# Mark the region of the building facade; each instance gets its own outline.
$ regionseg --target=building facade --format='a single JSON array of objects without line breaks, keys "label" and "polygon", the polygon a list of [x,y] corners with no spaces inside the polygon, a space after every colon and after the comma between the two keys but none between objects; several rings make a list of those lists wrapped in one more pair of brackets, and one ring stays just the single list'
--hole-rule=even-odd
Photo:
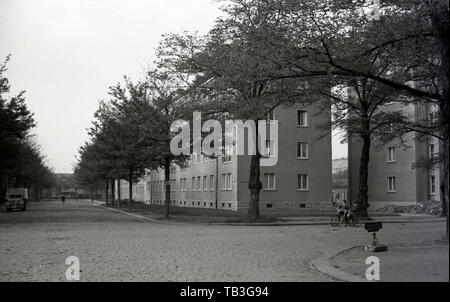
[{"label": "building facade", "polygon": [[[260,211],[302,211],[326,209],[331,208],[332,191],[331,186],[332,157],[331,152],[331,135],[323,135],[323,130],[316,126],[330,119],[330,112],[313,105],[307,106],[298,103],[294,108],[290,106],[281,106],[273,111],[273,119],[278,121],[278,160],[276,165],[268,167],[261,167],[261,181],[263,186],[260,196]],[[176,164],[171,167],[171,202],[172,206],[223,209],[235,211],[247,210],[249,206],[250,194],[248,184],[251,155],[225,155],[212,159],[201,155],[193,154],[184,169]],[[164,171],[159,170],[148,172],[137,184],[133,185],[135,200],[151,204],[163,205],[165,201]],[[121,196],[127,196],[128,190],[128,182],[121,180]]]},{"label": "building facade", "polygon": [[[408,133],[404,138],[404,142],[394,141],[381,145],[374,139],[371,145],[368,182],[369,210],[375,210],[387,205],[411,205],[431,201],[440,201],[439,187],[440,179],[439,167],[435,166],[426,167],[419,167],[415,164],[425,160],[429,160],[438,155],[439,151],[439,143],[437,139],[429,136],[425,136],[414,133]],[[356,200],[358,194],[359,170],[361,155],[361,144],[359,139],[351,139],[348,145],[349,167],[349,196],[352,201]],[[425,122],[436,113],[436,107],[428,105],[418,104],[401,105],[393,104],[382,110],[396,110],[400,109],[412,119]]]}]

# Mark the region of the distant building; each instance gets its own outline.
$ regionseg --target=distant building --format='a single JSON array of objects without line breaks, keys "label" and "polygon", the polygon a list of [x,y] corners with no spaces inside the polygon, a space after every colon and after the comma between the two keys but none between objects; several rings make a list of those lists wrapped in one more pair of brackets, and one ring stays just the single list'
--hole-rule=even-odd
[{"label": "distant building", "polygon": [[[261,167],[261,180],[263,187],[260,196],[260,210],[265,211],[299,211],[327,209],[331,207],[331,172],[332,168],[331,157],[331,135],[317,139],[322,133],[315,126],[330,118],[330,111],[324,111],[315,106],[303,107],[298,103],[295,108],[284,106],[277,108],[273,114],[273,118],[279,122],[278,163],[272,167]],[[250,156],[225,155],[214,159],[210,159],[201,155],[192,155],[187,167],[181,168],[175,165],[171,168],[171,201],[173,205],[183,207],[192,207],[233,210],[231,211],[247,210],[249,206],[250,194],[248,187]],[[153,204],[164,204],[165,200],[164,175],[163,171],[151,171],[133,186],[135,200]],[[128,183],[122,179],[120,183],[121,189],[121,196],[125,199],[128,193]]]},{"label": "distant building", "polygon": [[[439,167],[429,168],[419,168],[414,165],[419,161],[429,159],[439,154],[439,143],[436,138],[419,136],[415,133],[408,133],[405,138],[408,147],[404,147],[398,140],[381,146],[374,141],[370,150],[369,175],[369,189],[368,193],[370,209],[374,210],[389,204],[404,205],[409,205],[432,200],[440,200],[439,184],[440,180]],[[358,192],[359,172],[359,164],[361,156],[361,144],[359,139],[351,139],[348,144],[349,166],[349,194],[352,201],[356,200]],[[392,110],[400,108],[412,118],[423,122],[437,110],[434,106],[413,104],[406,106],[394,104],[384,110]]]},{"label": "distant building", "polygon": [[332,160],[332,164],[333,174],[344,171],[347,171],[348,169],[348,158],[337,158],[339,159],[334,159]]},{"label": "distant building", "polygon": [[348,158],[340,158],[338,159],[333,159],[332,162],[333,169],[332,180],[332,198],[333,204],[344,200],[348,200]]}]

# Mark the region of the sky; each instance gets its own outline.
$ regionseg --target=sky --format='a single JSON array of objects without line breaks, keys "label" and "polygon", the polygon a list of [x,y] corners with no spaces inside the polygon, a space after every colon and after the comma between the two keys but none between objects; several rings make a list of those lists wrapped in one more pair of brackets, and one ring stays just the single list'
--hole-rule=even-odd
[{"label": "sky", "polygon": [[[206,33],[212,26],[216,17],[220,15],[220,4],[212,0],[16,0],[0,0],[0,58],[2,62],[8,53],[12,55],[6,75],[10,81],[12,94],[26,89],[27,104],[35,116],[37,126],[33,131],[48,159],[48,163],[57,173],[71,173],[76,160],[78,149],[88,138],[87,132],[100,99],[107,98],[107,89],[121,80],[124,74],[134,79],[140,78],[155,59],[154,54],[163,33],[173,32],[178,33],[184,30]],[[333,158],[346,156],[346,147],[339,144],[337,139],[333,139]]]}]

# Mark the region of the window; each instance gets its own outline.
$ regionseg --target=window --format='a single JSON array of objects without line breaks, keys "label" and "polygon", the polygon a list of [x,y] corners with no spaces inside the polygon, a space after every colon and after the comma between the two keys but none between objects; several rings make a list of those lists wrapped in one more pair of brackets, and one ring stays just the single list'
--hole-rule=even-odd
[{"label": "window", "polygon": [[225,153],[222,157],[222,162],[224,163],[231,162],[231,146],[227,145],[225,147]]},{"label": "window", "polygon": [[266,144],[265,145],[268,158],[269,157],[271,157],[273,152],[272,151],[272,145],[271,140],[266,140]]},{"label": "window", "polygon": [[231,174],[232,173],[223,173],[222,175],[223,189],[221,190],[232,190],[232,184],[231,179],[232,181]]},{"label": "window", "polygon": [[435,146],[434,144],[430,144],[429,147],[429,158],[432,159],[435,157]]},{"label": "window", "polygon": [[207,176],[203,176],[203,190],[206,191],[207,191]]},{"label": "window", "polygon": [[264,190],[275,190],[275,173],[264,173],[264,185],[263,183]]},{"label": "window", "polygon": [[304,191],[308,190],[309,186],[308,174],[298,174],[298,190]]},{"label": "window", "polygon": [[191,187],[191,191],[194,192],[196,190],[195,177],[192,177]]},{"label": "window", "polygon": [[306,127],[307,127],[307,111],[303,110],[297,110],[297,126]]},{"label": "window", "polygon": [[197,178],[197,191],[201,191],[202,189],[201,178],[199,175]]},{"label": "window", "polygon": [[226,182],[226,173],[223,173],[222,176],[222,190],[226,190],[227,187]]},{"label": "window", "polygon": [[186,178],[181,178],[180,181],[180,190],[181,192],[186,191]]},{"label": "window", "polygon": [[271,209],[273,205],[271,203],[267,203],[269,204],[266,204],[266,208],[269,209]]},{"label": "window", "polygon": [[387,162],[395,162],[396,160],[395,151],[395,147],[388,147],[387,150]]},{"label": "window", "polygon": [[387,192],[396,192],[396,177],[394,176],[389,176],[387,179]]},{"label": "window", "polygon": [[430,175],[430,194],[436,194],[436,179],[435,175]]},{"label": "window", "polygon": [[214,175],[210,175],[210,184],[209,188],[210,186],[210,191],[214,191],[215,189],[215,177]]},{"label": "window", "polygon": [[302,159],[307,159],[308,157],[308,143],[304,142],[297,142],[297,158]]}]

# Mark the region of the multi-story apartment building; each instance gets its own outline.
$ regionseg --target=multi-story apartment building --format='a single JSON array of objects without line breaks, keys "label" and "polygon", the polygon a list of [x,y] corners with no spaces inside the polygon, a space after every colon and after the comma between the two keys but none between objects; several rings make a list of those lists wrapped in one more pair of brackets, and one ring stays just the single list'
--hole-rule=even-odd
[{"label": "multi-story apartment building", "polygon": [[[260,209],[270,211],[284,210],[299,211],[326,209],[331,207],[331,172],[332,168],[331,157],[331,135],[323,135],[323,129],[317,129],[318,124],[330,119],[330,111],[321,109],[315,105],[306,106],[299,103],[296,107],[288,106],[281,106],[273,111],[273,119],[278,120],[278,160],[276,165],[268,167],[261,167],[261,179],[263,186],[260,197]],[[186,167],[182,168],[176,165],[171,166],[171,205],[183,207],[193,207],[234,210],[248,210],[250,195],[248,185],[250,162],[250,155],[225,155],[213,159],[197,154],[193,154]],[[165,197],[164,178],[163,170],[150,171],[133,188],[136,200],[152,204],[164,204]],[[122,196],[127,196],[128,188],[127,182],[122,180],[121,185]]]},{"label": "multi-story apartment building", "polygon": [[[439,167],[419,167],[415,163],[438,156],[439,148],[439,141],[435,138],[414,133],[408,133],[404,138],[403,144],[398,141],[393,141],[383,145],[374,140],[371,145],[369,166],[368,191],[370,210],[375,210],[386,205],[409,205],[434,200],[440,200],[440,194],[439,190],[440,178]],[[349,167],[349,196],[351,200],[355,201],[358,195],[359,173],[361,154],[361,144],[359,139],[351,139],[348,145]],[[425,123],[436,114],[436,107],[423,104],[413,104],[407,105],[391,104],[382,110],[396,110],[400,109],[411,118]]]}]

